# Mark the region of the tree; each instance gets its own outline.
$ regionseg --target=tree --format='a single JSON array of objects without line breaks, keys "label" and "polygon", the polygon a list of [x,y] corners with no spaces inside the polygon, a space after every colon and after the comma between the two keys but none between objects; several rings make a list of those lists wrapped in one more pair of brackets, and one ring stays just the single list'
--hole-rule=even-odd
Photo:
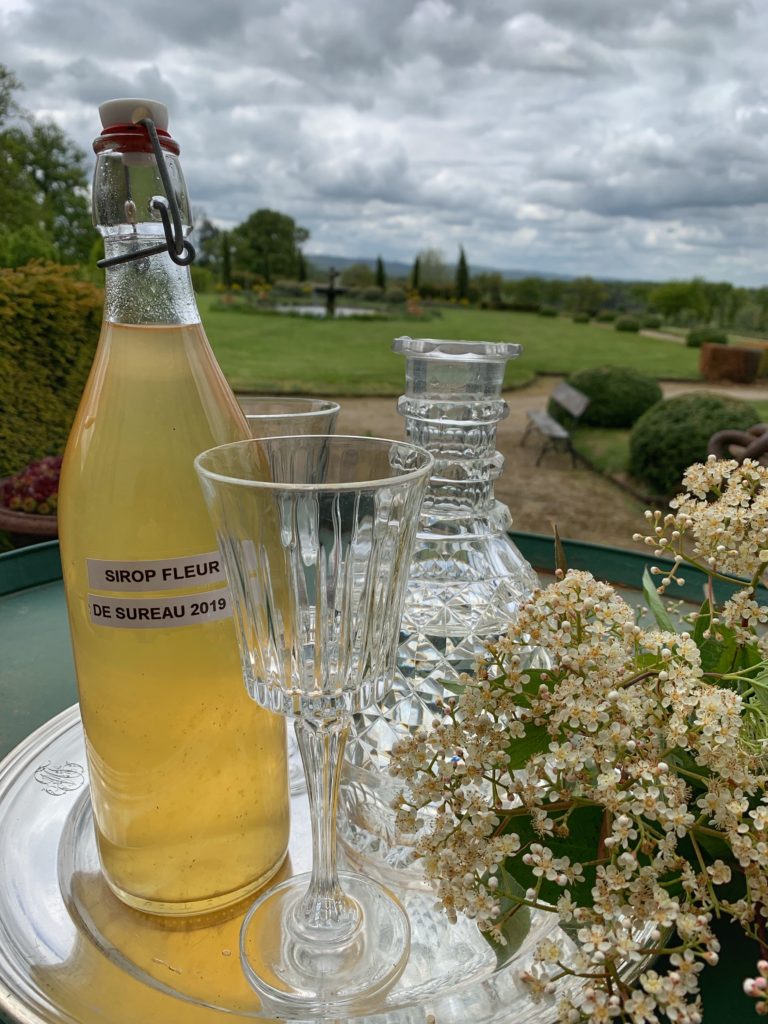
[{"label": "tree", "polygon": [[350,265],[344,269],[341,275],[341,282],[344,286],[360,288],[370,287],[376,283],[374,272],[367,263],[359,262]]},{"label": "tree", "polygon": [[448,284],[450,280],[450,272],[439,250],[430,248],[421,251],[418,256],[419,264],[419,284],[422,289],[426,286],[439,288]]},{"label": "tree", "polygon": [[410,286],[414,291],[418,291],[421,283],[420,264],[420,257],[417,255],[414,261],[410,277]]},{"label": "tree", "polygon": [[306,282],[309,276],[309,271],[306,259],[302,251],[299,249],[297,260],[297,278],[299,282]]},{"label": "tree", "polygon": [[225,288],[230,289],[232,284],[232,276],[231,253],[230,240],[228,232],[221,232],[220,236],[221,252],[221,281]]},{"label": "tree", "polygon": [[376,264],[375,281],[376,285],[383,290],[386,289],[387,281],[385,267],[381,255],[377,256]]},{"label": "tree", "polygon": [[13,74],[0,64],[0,257],[13,263],[30,255],[45,254],[66,263],[87,261],[93,244],[94,231],[91,221],[83,154],[54,123],[39,122],[16,105],[12,94],[20,87]]},{"label": "tree", "polygon": [[235,264],[238,268],[259,274],[270,284],[276,277],[297,278],[299,248],[309,237],[309,233],[305,228],[298,226],[290,216],[268,209],[258,209],[231,232],[234,248]]},{"label": "tree", "polygon": [[577,278],[570,282],[568,289],[570,301],[570,307],[573,312],[584,312],[594,315],[604,303],[607,297],[607,290],[603,284],[586,275],[585,277]]},{"label": "tree", "polygon": [[220,266],[222,253],[221,230],[213,224],[204,211],[194,213],[194,219],[196,224],[193,241],[196,249],[196,258],[195,263],[200,266],[207,267],[215,270]]},{"label": "tree", "polygon": [[455,286],[456,298],[460,300],[466,300],[469,296],[470,275],[465,253],[463,246],[460,246],[459,260],[457,264],[456,273]]},{"label": "tree", "polygon": [[648,295],[648,300],[652,307],[660,313],[665,320],[673,321],[681,317],[685,314],[693,314],[696,319],[700,319],[705,316],[706,304],[705,296],[700,284],[695,281],[669,281],[652,288]]}]

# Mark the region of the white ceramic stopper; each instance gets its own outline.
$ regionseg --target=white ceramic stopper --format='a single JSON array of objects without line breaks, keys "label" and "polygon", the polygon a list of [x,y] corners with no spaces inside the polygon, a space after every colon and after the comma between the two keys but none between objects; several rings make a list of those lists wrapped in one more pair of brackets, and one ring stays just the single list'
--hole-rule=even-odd
[{"label": "white ceramic stopper", "polygon": [[99,105],[99,112],[103,128],[107,128],[120,124],[131,124],[148,117],[153,120],[157,129],[168,130],[168,108],[162,103],[154,100],[135,98],[121,98],[107,101]]}]

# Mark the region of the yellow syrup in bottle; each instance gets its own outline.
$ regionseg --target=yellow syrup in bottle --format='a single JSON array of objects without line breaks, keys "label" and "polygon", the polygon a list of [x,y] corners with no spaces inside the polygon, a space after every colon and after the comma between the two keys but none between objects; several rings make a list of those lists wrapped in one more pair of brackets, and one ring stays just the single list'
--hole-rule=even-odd
[{"label": "yellow syrup in bottle", "polygon": [[234,903],[270,879],[285,857],[289,830],[285,722],[249,700],[242,678],[235,631],[213,531],[192,462],[201,450],[247,436],[245,421],[215,361],[200,323],[162,326],[105,322],[96,358],[65,453],[59,501],[60,539],[99,853],[107,882],[120,898],[136,908],[156,913],[195,914]]}]

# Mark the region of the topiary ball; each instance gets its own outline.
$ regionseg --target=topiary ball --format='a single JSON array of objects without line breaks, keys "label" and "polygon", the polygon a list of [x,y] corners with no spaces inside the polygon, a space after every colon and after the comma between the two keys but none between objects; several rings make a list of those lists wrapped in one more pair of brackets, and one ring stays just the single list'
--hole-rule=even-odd
[{"label": "topiary ball", "polygon": [[614,324],[614,329],[623,332],[638,333],[640,330],[640,323],[636,318],[625,316],[616,320]]},{"label": "topiary ball", "polygon": [[728,339],[727,334],[717,328],[709,327],[700,327],[689,330],[686,339],[686,346],[698,348],[707,343],[724,345],[728,343]]},{"label": "topiary ball", "polygon": [[[655,379],[633,369],[607,366],[584,369],[569,377],[568,382],[590,398],[590,403],[578,422],[584,425],[616,428],[632,426],[641,415],[662,398],[662,390]],[[556,403],[550,402],[549,413],[567,425],[567,417]]]},{"label": "topiary ball", "polygon": [[745,430],[760,420],[759,414],[752,405],[741,400],[708,392],[691,392],[660,401],[641,416],[633,427],[630,437],[630,452],[629,471],[631,475],[651,488],[655,495],[671,496],[680,490],[682,476],[688,465],[706,460],[709,438],[719,430],[730,429]]}]

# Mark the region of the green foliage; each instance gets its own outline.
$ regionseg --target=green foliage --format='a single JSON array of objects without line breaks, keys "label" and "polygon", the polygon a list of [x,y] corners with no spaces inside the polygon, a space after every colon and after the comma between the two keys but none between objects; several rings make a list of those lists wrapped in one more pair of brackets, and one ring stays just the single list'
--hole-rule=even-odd
[{"label": "green foliage", "polygon": [[194,264],[190,268],[191,278],[193,287],[196,293],[204,293],[212,290],[213,284],[213,272],[209,267],[203,266],[198,266]]},{"label": "green foliage", "polygon": [[595,280],[591,277],[585,276],[569,282],[567,288],[569,307],[573,312],[588,312],[592,314],[596,313],[608,297],[607,289],[602,283]]},{"label": "green foliage", "polygon": [[699,348],[705,343],[714,344],[728,344],[728,339],[727,334],[718,329],[713,327],[706,326],[689,330],[685,340],[688,347]]},{"label": "green foliage", "polygon": [[230,238],[228,232],[221,232],[220,238],[221,254],[221,280],[223,285],[227,288],[232,287],[232,273],[231,250]]},{"label": "green foliage", "polygon": [[406,300],[407,296],[405,291],[402,287],[396,286],[391,286],[386,291],[384,295],[384,300],[391,305],[396,305],[403,304]]},{"label": "green foliage", "polygon": [[590,317],[589,313],[585,312],[578,312],[573,315],[572,320],[574,323],[581,324],[585,324],[590,322]]},{"label": "green foliage", "polygon": [[[567,381],[590,398],[590,403],[578,422],[586,426],[619,428],[631,426],[647,410],[657,403],[662,397],[662,392],[656,380],[638,371],[625,367],[606,366],[585,369],[570,376]],[[550,414],[564,424],[573,419],[555,403],[550,402],[549,409]]]},{"label": "green foliage", "polygon": [[647,485],[658,495],[667,496],[678,491],[683,472],[689,465],[706,460],[709,439],[716,432],[725,429],[744,430],[758,421],[759,416],[755,408],[747,402],[708,392],[699,392],[675,396],[657,403],[638,419],[631,433],[629,471],[633,476]]},{"label": "green foliage", "polygon": [[376,283],[375,273],[367,263],[359,262],[351,265],[345,268],[341,275],[341,282],[345,287],[358,288],[364,288],[374,286]]},{"label": "green foliage", "polygon": [[643,316],[642,323],[643,328],[650,329],[659,329],[662,327],[663,321],[660,316],[653,314]]},{"label": "green foliage", "polygon": [[421,283],[421,274],[420,257],[417,255],[414,261],[410,277],[410,285],[413,290],[418,291]]},{"label": "green foliage", "polygon": [[84,262],[88,257],[94,235],[87,192],[87,181],[83,163],[84,155],[54,123],[39,122],[19,109],[12,97],[19,84],[12,74],[0,64],[0,225],[0,265],[18,266],[32,258],[52,258],[65,263]]},{"label": "green foliage", "polygon": [[628,316],[622,316],[615,321],[614,325],[614,329],[621,332],[630,333],[638,333],[640,330],[640,323],[636,318]]},{"label": "green foliage", "polygon": [[542,317],[547,317],[552,318],[558,316],[558,311],[554,308],[550,306],[541,306],[538,311],[538,315]]},{"label": "green foliage", "polygon": [[381,256],[377,256],[376,265],[375,282],[376,286],[382,290],[382,292],[386,289],[387,283],[386,273],[384,263]]},{"label": "green foliage", "polygon": [[470,275],[465,253],[463,246],[461,246],[456,270],[455,287],[455,297],[460,300],[469,298]]},{"label": "green foliage", "polygon": [[22,268],[0,270],[0,409],[0,477],[14,473],[36,458],[62,452],[92,361],[100,329],[103,299],[101,291],[91,283],[78,280],[71,269],[42,262],[34,262]]},{"label": "green foliage", "polygon": [[602,323],[605,322],[612,322],[616,319],[617,315],[615,311],[603,309],[598,311],[595,315],[594,319],[598,322]]},{"label": "green foliage", "polygon": [[269,284],[278,277],[297,278],[299,246],[309,238],[309,232],[296,224],[291,216],[269,209],[258,209],[230,233],[233,252],[233,260],[235,268],[259,275]]}]

